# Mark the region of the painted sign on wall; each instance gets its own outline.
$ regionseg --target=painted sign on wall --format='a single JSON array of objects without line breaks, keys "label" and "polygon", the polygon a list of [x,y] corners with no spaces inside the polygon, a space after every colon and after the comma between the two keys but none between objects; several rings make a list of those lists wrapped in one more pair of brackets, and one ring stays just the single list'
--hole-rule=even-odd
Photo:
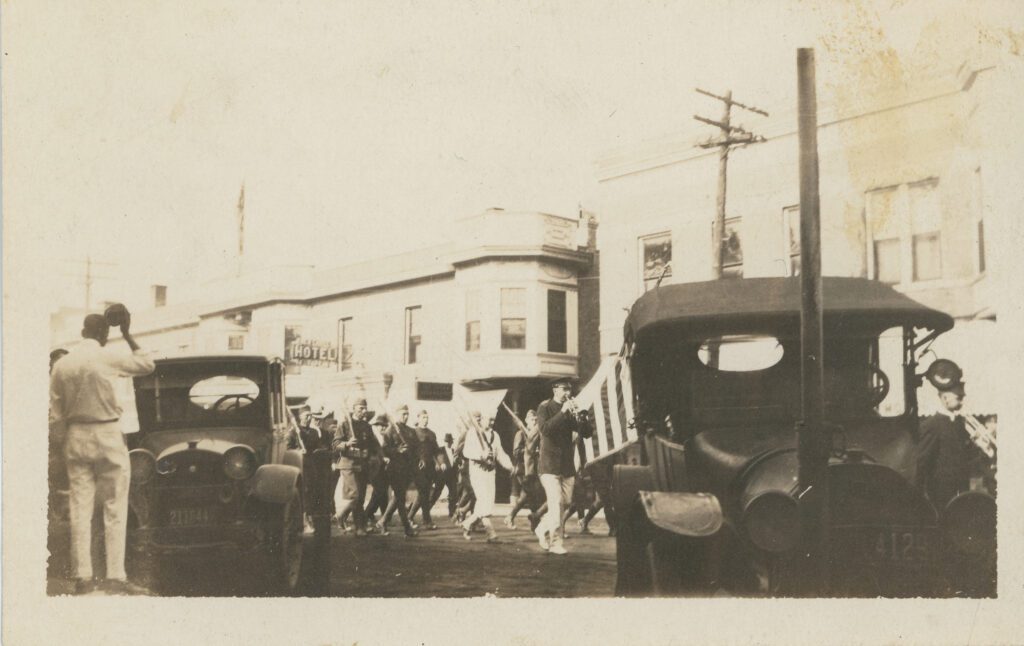
[{"label": "painted sign on wall", "polygon": [[297,372],[297,368],[301,366],[326,367],[336,367],[338,360],[338,349],[336,344],[326,341],[302,338],[302,326],[285,326],[285,342],[284,355],[286,366],[293,368],[293,372]]}]

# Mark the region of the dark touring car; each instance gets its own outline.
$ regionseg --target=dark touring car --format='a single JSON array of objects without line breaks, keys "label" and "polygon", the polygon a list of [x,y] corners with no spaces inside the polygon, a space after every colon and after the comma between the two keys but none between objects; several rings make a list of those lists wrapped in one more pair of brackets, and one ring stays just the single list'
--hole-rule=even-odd
[{"label": "dark touring car", "polygon": [[[638,441],[613,455],[612,498],[620,521],[617,534],[618,594],[801,596],[808,572],[797,478],[797,422],[800,416],[800,284],[798,278],[760,278],[662,286],[647,293],[632,306],[624,331],[637,405]],[[917,364],[937,336],[953,327],[952,319],[874,280],[824,277],[823,306],[825,412],[833,437],[828,472],[830,490],[827,575],[829,596],[900,597],[995,596],[995,499],[983,492],[970,492],[935,507],[916,485],[917,391],[923,380]]]},{"label": "dark touring car", "polygon": [[[326,496],[310,496],[311,487],[304,485],[303,455],[297,446],[295,421],[285,402],[283,362],[263,356],[222,355],[157,360],[154,374],[134,379],[140,431],[130,437],[131,473],[129,543],[135,551],[166,564],[178,556],[218,553],[253,555],[266,590],[278,593],[291,593],[298,587],[303,558],[304,513],[326,502]],[[322,477],[306,465],[306,480]]]}]

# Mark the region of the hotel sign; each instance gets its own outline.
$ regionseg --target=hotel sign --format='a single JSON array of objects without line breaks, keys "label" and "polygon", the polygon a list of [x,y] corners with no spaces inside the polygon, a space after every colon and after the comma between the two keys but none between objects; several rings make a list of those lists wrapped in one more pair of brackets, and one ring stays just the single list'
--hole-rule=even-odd
[{"label": "hotel sign", "polygon": [[296,326],[288,326],[286,330],[285,338],[286,342],[284,356],[287,365],[296,366],[327,367],[336,367],[338,362],[338,349],[336,344],[326,341],[301,338],[301,329]]}]

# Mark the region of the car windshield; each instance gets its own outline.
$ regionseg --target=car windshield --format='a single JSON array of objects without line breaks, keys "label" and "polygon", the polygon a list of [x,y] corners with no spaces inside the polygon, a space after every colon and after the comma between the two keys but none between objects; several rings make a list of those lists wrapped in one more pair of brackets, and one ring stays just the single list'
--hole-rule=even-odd
[{"label": "car windshield", "polygon": [[[792,423],[800,417],[800,337],[746,334],[676,339],[669,344],[637,349],[634,361],[634,376],[643,399],[655,408],[644,413],[651,419],[670,418],[673,428],[739,426],[765,422]],[[901,328],[894,328],[881,334],[826,335],[824,374],[826,417],[838,420],[902,415],[905,410],[904,385],[904,354]]]},{"label": "car windshield", "polygon": [[265,384],[267,368],[262,362],[215,362],[179,363],[159,365],[153,374],[135,379],[136,402],[141,430],[169,430],[185,428],[230,427],[266,424],[269,398]]}]

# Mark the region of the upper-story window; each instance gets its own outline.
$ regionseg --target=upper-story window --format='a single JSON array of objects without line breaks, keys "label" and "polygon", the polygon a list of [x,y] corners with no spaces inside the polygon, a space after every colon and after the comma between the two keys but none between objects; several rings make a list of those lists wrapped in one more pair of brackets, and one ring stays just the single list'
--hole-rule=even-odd
[{"label": "upper-story window", "polygon": [[476,351],[480,350],[481,317],[480,300],[480,292],[477,290],[473,290],[466,293],[465,347],[466,351]]},{"label": "upper-story window", "polygon": [[405,311],[405,364],[416,364],[421,343],[421,329],[422,308],[419,306],[407,307]]},{"label": "upper-story window", "polygon": [[942,275],[941,210],[937,188],[939,180],[933,179],[869,191],[865,201],[869,235],[869,266],[872,278],[888,284],[901,284],[939,279]]},{"label": "upper-story window", "polygon": [[233,351],[240,351],[245,349],[245,334],[230,334],[228,337],[228,350]]},{"label": "upper-story window", "polygon": [[547,350],[550,352],[567,353],[567,318],[566,291],[550,289],[547,292],[547,308],[548,330]]},{"label": "upper-story window", "polygon": [[338,319],[338,370],[345,371],[352,369],[353,365],[352,324],[352,317]]},{"label": "upper-story window", "polygon": [[640,248],[640,270],[644,292],[656,286],[663,277],[671,277],[672,273],[671,263],[672,257],[672,246],[671,233],[666,232],[639,238]]},{"label": "upper-story window", "polygon": [[742,217],[733,217],[725,219],[725,230],[722,242],[721,260],[723,277],[743,277],[743,253],[741,237],[741,227]]},{"label": "upper-story window", "polygon": [[501,349],[526,349],[526,331],[527,317],[526,290],[522,288],[501,288]]}]

